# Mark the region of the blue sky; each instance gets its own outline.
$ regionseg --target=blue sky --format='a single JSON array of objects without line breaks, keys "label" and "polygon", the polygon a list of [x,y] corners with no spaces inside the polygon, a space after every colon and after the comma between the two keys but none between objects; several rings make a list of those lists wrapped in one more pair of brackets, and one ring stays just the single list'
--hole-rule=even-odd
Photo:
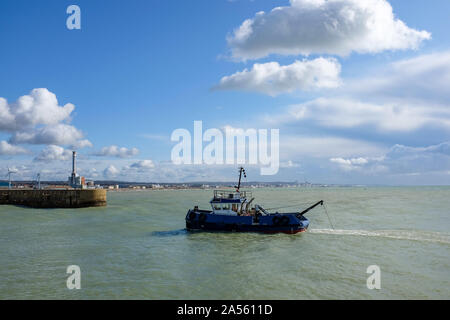
[{"label": "blue sky", "polygon": [[[43,179],[64,178],[69,174],[68,152],[74,144],[84,141],[84,148],[79,148],[81,173],[90,178],[151,181],[234,180],[234,166],[175,166],[170,163],[170,152],[175,143],[170,141],[170,134],[177,128],[193,129],[193,120],[202,120],[205,128],[280,128],[280,169],[276,176],[259,176],[259,170],[250,168],[250,180],[305,180],[328,183],[395,184],[450,184],[450,114],[449,107],[450,71],[449,2],[445,0],[426,1],[370,0],[367,7],[361,8],[351,0],[333,0],[337,6],[323,4],[321,0],[271,1],[226,0],[164,1],[5,1],[0,2],[0,71],[0,95],[10,109],[17,108],[17,100],[38,88],[45,88],[57,98],[59,109],[69,103],[75,105],[71,113],[58,117],[48,108],[32,110],[13,127],[8,125],[9,118],[0,111],[0,175],[9,167],[18,168],[18,178],[28,179],[41,171]],[[364,23],[375,17],[390,19],[377,7],[391,5],[395,21],[401,21],[408,32],[399,39],[399,30],[375,24],[365,33],[356,27],[347,37],[355,35],[356,41],[328,38],[342,32],[339,23],[332,35],[306,23],[325,25],[315,7],[334,13],[349,9]],[[277,63],[299,73],[296,62],[312,61],[312,67],[288,83],[277,78],[281,69],[274,66],[275,78],[267,79],[265,87],[260,86],[261,74],[247,73],[243,81],[235,78],[225,84],[221,79],[252,68],[257,64]],[[81,30],[68,30],[66,7],[76,3],[81,9]],[[340,73],[328,75],[333,85],[317,85],[304,80],[313,75],[320,80],[331,66],[338,66]],[[252,19],[253,32],[246,40],[239,39],[235,31],[248,19]],[[281,5],[290,15],[289,21],[270,12]],[[317,59],[325,59],[328,63],[325,69],[317,68]],[[278,85],[276,95],[266,84]],[[52,134],[68,136],[63,139],[53,139]],[[44,126],[48,133],[35,136]],[[254,15],[261,11],[266,12],[260,17]],[[303,117],[292,116],[306,111]],[[286,22],[287,28],[277,28]]]}]

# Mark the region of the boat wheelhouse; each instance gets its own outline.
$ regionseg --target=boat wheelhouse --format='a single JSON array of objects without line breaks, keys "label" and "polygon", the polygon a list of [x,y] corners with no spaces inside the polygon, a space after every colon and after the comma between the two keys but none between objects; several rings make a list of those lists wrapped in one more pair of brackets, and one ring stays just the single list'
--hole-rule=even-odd
[{"label": "boat wheelhouse", "polygon": [[210,202],[212,210],[214,214],[219,214],[236,216],[240,214],[244,211],[244,208],[248,208],[250,202],[246,199],[251,198],[252,194],[251,192],[245,191],[221,190],[214,190],[214,196]]}]

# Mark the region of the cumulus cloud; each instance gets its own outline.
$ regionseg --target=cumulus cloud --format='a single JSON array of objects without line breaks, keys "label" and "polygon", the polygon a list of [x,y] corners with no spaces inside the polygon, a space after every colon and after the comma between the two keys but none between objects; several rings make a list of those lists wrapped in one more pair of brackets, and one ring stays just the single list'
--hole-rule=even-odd
[{"label": "cumulus cloud", "polygon": [[237,59],[256,59],[272,54],[295,55],[308,55],[313,53],[347,55],[352,52],[365,53],[375,53],[387,50],[416,49],[422,41],[431,38],[431,34],[426,31],[420,31],[410,28],[402,21],[395,18],[391,5],[385,0],[291,0],[289,6],[275,8],[268,13],[258,12],[253,18],[245,20],[227,39],[228,44],[231,48],[233,57]]},{"label": "cumulus cloud", "polygon": [[341,158],[331,158],[330,160],[331,162],[339,164],[343,170],[348,171],[354,170],[356,169],[360,169],[362,165],[369,163],[368,159],[360,157],[360,158],[347,159]]},{"label": "cumulus cloud", "polygon": [[60,145],[75,145],[79,144],[84,146],[91,145],[88,140],[80,141],[78,140],[83,138],[83,133],[75,127],[71,125],[61,123],[51,126],[47,126],[29,131],[25,131],[17,132],[13,134],[10,140],[12,143],[19,144],[37,144]]},{"label": "cumulus cloud", "polygon": [[38,125],[53,125],[69,119],[70,115],[74,109],[74,105],[69,103],[63,106],[59,106],[56,95],[45,88],[38,88],[32,90],[29,95],[21,96],[16,102],[9,104],[6,99],[0,97],[0,131],[14,132],[23,130]]},{"label": "cumulus cloud", "polygon": [[136,162],[130,165],[131,168],[142,169],[151,169],[155,167],[155,166],[152,160],[142,160],[137,162]]},{"label": "cumulus cloud", "polygon": [[360,165],[365,164],[369,161],[366,159],[361,157],[359,158],[348,159],[338,158],[333,158],[329,160],[332,162],[333,162],[344,165]]},{"label": "cumulus cloud", "polygon": [[6,99],[0,97],[0,131],[6,132],[12,134],[8,142],[14,144],[36,144],[59,145],[69,145],[76,146],[80,148],[93,145],[87,139],[82,139],[84,136],[82,132],[73,126],[69,124],[71,114],[75,108],[73,104],[69,103],[63,106],[59,105],[56,95],[45,88],[39,88],[31,90],[30,94],[22,96],[12,103],[8,103]]},{"label": "cumulus cloud", "polygon": [[121,158],[126,158],[134,156],[138,154],[139,150],[136,148],[131,148],[119,147],[115,145],[110,145],[112,146],[103,147],[100,152],[93,153],[93,155],[98,156],[116,157]]},{"label": "cumulus cloud", "polygon": [[107,178],[112,178],[117,176],[120,172],[119,168],[118,170],[114,165],[109,165],[103,172],[104,177]]},{"label": "cumulus cloud", "polygon": [[93,145],[89,140],[85,139],[74,142],[71,146],[71,149],[81,149],[87,147],[92,147]]},{"label": "cumulus cloud", "polygon": [[97,169],[94,167],[95,168],[91,168],[87,170],[86,171],[86,176],[92,178],[90,179],[99,177],[99,173]]},{"label": "cumulus cloud", "polygon": [[72,152],[61,147],[56,145],[49,145],[43,150],[35,157],[34,161],[45,161],[62,160],[66,161],[71,159],[72,155]]},{"label": "cumulus cloud", "polygon": [[295,91],[309,91],[314,89],[331,88],[335,88],[339,86],[341,82],[339,76],[341,68],[336,59],[330,58],[318,58],[313,60],[296,61],[289,65],[281,66],[276,62],[271,62],[260,64],[255,64],[251,70],[245,69],[232,75],[223,77],[218,85],[213,89],[224,90],[237,90],[258,92],[274,96],[284,93],[289,93]]},{"label": "cumulus cloud", "polygon": [[25,154],[29,152],[25,149],[21,147],[9,144],[7,141],[0,141],[0,155],[14,155]]},{"label": "cumulus cloud", "polygon": [[4,164],[4,165],[0,167],[0,176],[5,177],[8,173],[8,171],[12,173],[13,173],[12,179],[15,180],[20,180],[22,179],[31,173],[31,171],[29,167],[24,165],[15,164],[15,165]]}]

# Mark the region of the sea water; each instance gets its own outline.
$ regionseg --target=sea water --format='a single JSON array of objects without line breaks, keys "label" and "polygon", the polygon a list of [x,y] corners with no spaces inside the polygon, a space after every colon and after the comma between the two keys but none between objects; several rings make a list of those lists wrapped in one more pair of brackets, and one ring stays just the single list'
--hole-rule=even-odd
[{"label": "sea water", "polygon": [[[323,188],[300,188],[252,189],[255,202],[275,211],[297,211],[323,199],[327,210],[319,206],[306,214],[311,223],[308,232],[296,235],[276,234],[189,232],[185,230],[185,216],[188,209],[198,204],[201,208],[208,208],[212,190],[161,190],[108,192],[108,206],[99,208],[67,209],[35,209],[11,206],[0,206],[0,299],[450,299],[450,187],[355,187]],[[72,265],[79,266],[81,289],[67,289],[67,268]],[[380,289],[369,289],[367,285],[368,266],[378,265],[380,272]],[[278,208],[293,205],[286,209]]]}]

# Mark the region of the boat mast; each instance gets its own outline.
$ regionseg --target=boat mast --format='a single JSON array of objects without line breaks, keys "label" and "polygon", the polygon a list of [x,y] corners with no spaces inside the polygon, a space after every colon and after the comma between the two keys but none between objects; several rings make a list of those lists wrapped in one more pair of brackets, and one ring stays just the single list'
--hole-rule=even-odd
[{"label": "boat mast", "polygon": [[240,167],[239,172],[239,177],[238,186],[236,186],[236,191],[239,192],[241,183],[242,174],[244,174],[244,177],[246,177],[246,173],[244,168],[242,167]]}]

